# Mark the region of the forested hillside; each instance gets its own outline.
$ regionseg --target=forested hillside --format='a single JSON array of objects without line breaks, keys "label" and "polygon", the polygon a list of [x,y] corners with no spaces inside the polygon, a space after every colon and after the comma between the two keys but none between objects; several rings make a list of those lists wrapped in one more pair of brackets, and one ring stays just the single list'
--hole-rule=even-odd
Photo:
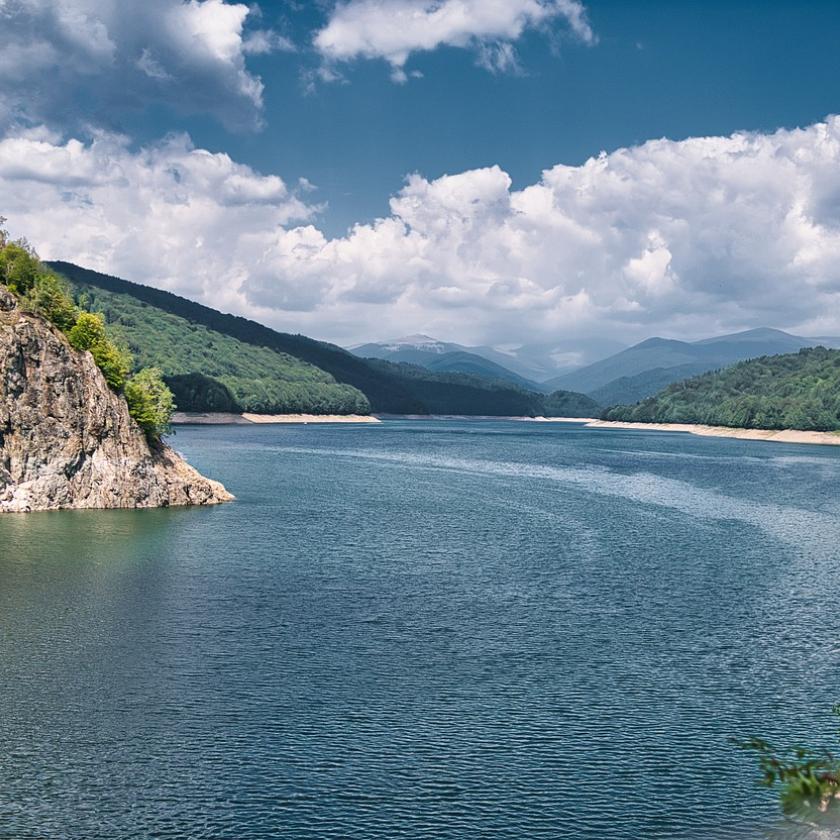
[{"label": "forested hillside", "polygon": [[413,364],[435,373],[461,373],[506,382],[531,391],[541,391],[541,387],[496,363],[475,354],[464,351],[457,351],[440,354],[422,354],[415,351],[404,353],[408,356],[422,356],[417,360],[399,358],[400,353],[394,353],[387,361],[394,363],[404,363]]},{"label": "forested hillside", "polygon": [[760,328],[691,342],[654,337],[571,373],[550,380],[543,384],[545,389],[557,387],[586,393],[604,406],[637,402],[655,394],[666,386],[690,377],[729,366],[738,362],[769,355],[794,353],[800,349],[820,345],[822,341],[789,334],[777,329]]},{"label": "forested hillside", "polygon": [[582,417],[591,418],[598,417],[602,409],[598,402],[587,395],[568,391],[556,391],[544,396],[543,415],[549,417]]},{"label": "forested hillside", "polygon": [[314,366],[282,352],[246,344],[236,339],[156,308],[129,295],[109,291],[87,284],[73,283],[74,297],[83,308],[103,314],[115,338],[126,344],[140,365],[159,368],[173,393],[179,409],[185,411],[249,411],[259,413],[304,413],[327,414],[368,413],[370,407],[366,397],[352,386],[337,383],[331,375]]},{"label": "forested hillside", "polygon": [[605,419],[638,422],[683,422],[749,428],[819,430],[840,430],[840,351],[817,347],[803,349],[794,354],[766,356],[740,363],[726,369],[701,375],[669,386],[658,394],[633,405],[616,407],[604,412]]},{"label": "forested hillside", "polygon": [[[131,340],[144,346],[143,353],[180,353],[175,333],[165,344],[170,350],[157,349],[157,331],[165,323],[156,317],[153,326],[145,322],[150,312],[177,317],[180,323],[189,322],[190,331],[199,343],[205,334],[198,331],[201,327],[249,346],[249,354],[255,347],[293,357],[330,374],[337,382],[352,386],[366,396],[374,412],[400,414],[531,415],[546,414],[544,396],[498,380],[456,373],[437,374],[420,367],[360,358],[334,345],[299,335],[278,332],[242,317],[225,314],[170,293],[105,275],[63,262],[52,262],[51,266],[70,281],[79,291],[95,297],[110,293],[149,305],[134,312],[135,323],[124,323],[121,328],[131,332]],[[187,371],[188,360],[165,369],[183,409],[187,397],[193,393],[199,401],[212,398],[214,410],[220,410],[227,396],[219,384],[234,392],[218,372],[242,353],[231,345],[216,344],[221,356],[211,360],[201,357],[198,346],[188,359],[197,369]],[[256,360],[243,368],[239,358],[238,374],[252,385],[261,377],[246,375],[255,372]],[[299,371],[301,378],[315,388],[314,374]],[[258,399],[263,392],[253,390],[253,396]],[[300,377],[293,383],[303,387]]]},{"label": "forested hillside", "polygon": [[672,383],[707,372],[709,368],[705,365],[688,364],[669,368],[656,368],[631,376],[621,377],[587,393],[591,398],[603,406],[609,406],[633,403],[654,395]]}]

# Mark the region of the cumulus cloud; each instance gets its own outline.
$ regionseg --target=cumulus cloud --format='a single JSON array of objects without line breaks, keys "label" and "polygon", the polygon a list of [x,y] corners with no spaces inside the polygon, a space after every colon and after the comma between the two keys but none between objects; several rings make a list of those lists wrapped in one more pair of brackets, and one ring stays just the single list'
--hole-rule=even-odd
[{"label": "cumulus cloud", "polygon": [[336,6],[325,27],[316,34],[314,42],[316,48],[328,62],[346,61],[358,58],[380,58],[389,62],[395,81],[406,81],[405,64],[412,53],[432,50],[445,46],[475,49],[479,64],[492,71],[499,72],[517,68],[518,64],[513,43],[528,29],[544,26],[561,19],[578,40],[591,45],[596,39],[587,19],[585,8],[579,0],[349,0]]},{"label": "cumulus cloud", "polygon": [[164,103],[183,113],[208,112],[232,126],[252,126],[260,122],[263,82],[246,68],[246,55],[291,49],[291,44],[274,32],[245,28],[251,11],[246,4],[211,0],[150,0],[129,4],[108,0],[0,0],[0,123],[46,121],[73,126],[81,113],[87,120],[99,124],[115,123],[125,107],[140,108],[151,103]]},{"label": "cumulus cloud", "polygon": [[221,153],[195,148],[185,135],[176,135],[138,151],[131,151],[126,137],[102,132],[89,141],[66,140],[40,128],[0,140],[0,206],[14,228],[39,245],[42,256],[67,257],[83,265],[149,283],[220,304],[239,303],[238,287],[249,279],[260,261],[259,246],[284,226],[309,219],[317,208],[304,202],[277,175],[263,175]]},{"label": "cumulus cloud", "polygon": [[118,137],[103,134],[92,141],[64,140],[42,130],[0,141],[0,214],[10,217],[13,230],[37,242],[44,253],[176,291],[284,328],[347,342],[401,333],[425,332],[468,342],[505,344],[601,335],[633,342],[655,333],[692,338],[723,331],[766,325],[825,335],[840,332],[840,116],[807,128],[673,141],[657,140],[593,158],[578,166],[555,165],[533,184],[517,191],[498,166],[430,179],[414,174],[391,200],[390,215],[331,239],[317,228],[317,209],[274,175],[263,175],[219,155],[193,148],[183,136],[134,152]]}]

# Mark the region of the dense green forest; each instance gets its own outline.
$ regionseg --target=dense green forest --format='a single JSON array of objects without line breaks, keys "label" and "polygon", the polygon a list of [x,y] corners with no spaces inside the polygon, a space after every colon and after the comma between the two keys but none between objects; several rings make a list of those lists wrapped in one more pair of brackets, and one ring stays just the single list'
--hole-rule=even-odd
[{"label": "dense green forest", "polygon": [[94,286],[76,283],[73,287],[75,298],[82,308],[103,314],[114,336],[128,346],[140,365],[160,368],[179,409],[185,411],[251,411],[257,413],[305,413],[328,414],[367,413],[370,409],[367,398],[352,386],[336,383],[332,376],[316,367],[282,352],[245,344],[236,339],[156,308],[129,295],[104,290]]},{"label": "dense green forest", "polygon": [[802,349],[798,353],[763,357],[742,362],[726,369],[708,373],[671,385],[656,395],[633,405],[610,408],[603,415],[605,419],[638,422],[683,422],[749,428],[816,430],[829,431],[840,430],[840,351],[816,347]]},{"label": "dense green forest", "polygon": [[708,366],[691,364],[666,368],[656,368],[631,376],[620,377],[601,387],[588,392],[590,397],[603,406],[609,406],[633,403],[654,395],[672,383],[708,372]]},{"label": "dense green forest", "polygon": [[[544,395],[525,390],[507,382],[459,373],[434,373],[422,367],[360,358],[334,345],[303,336],[278,332],[242,317],[225,314],[170,293],[105,275],[62,262],[53,262],[51,266],[74,284],[80,294],[87,293],[95,300],[94,308],[104,308],[103,293],[112,293],[149,306],[134,313],[155,311],[188,322],[194,335],[204,337],[201,328],[248,345],[248,354],[255,348],[280,353],[325,371],[338,382],[352,386],[366,396],[374,412],[396,414],[531,415],[547,414]],[[214,410],[221,410],[230,396],[236,403],[236,395],[222,375],[212,373],[206,364],[198,364],[200,356],[192,356],[195,366],[163,366],[180,407],[198,410],[198,405],[210,403]],[[138,321],[134,324],[121,324],[127,339],[132,342],[128,329],[134,329],[134,340],[152,356],[157,339],[154,331]],[[313,411],[318,409],[302,407],[288,410]],[[303,390],[305,383],[299,382],[293,383]],[[346,410],[361,411],[360,406]],[[177,349],[172,341],[171,353]]]},{"label": "dense green forest", "polygon": [[586,395],[574,392],[564,391],[556,391],[544,396],[543,415],[550,417],[584,417],[593,418],[599,416],[602,409],[600,404],[594,399]]},{"label": "dense green forest", "polygon": [[464,373],[431,373],[426,367],[405,363],[394,363],[376,359],[364,360],[374,372],[380,372],[386,377],[396,376],[422,408],[418,410],[404,413],[439,415],[443,414],[462,415],[533,416],[542,413],[543,399],[541,394],[525,390],[502,380],[492,380]]}]

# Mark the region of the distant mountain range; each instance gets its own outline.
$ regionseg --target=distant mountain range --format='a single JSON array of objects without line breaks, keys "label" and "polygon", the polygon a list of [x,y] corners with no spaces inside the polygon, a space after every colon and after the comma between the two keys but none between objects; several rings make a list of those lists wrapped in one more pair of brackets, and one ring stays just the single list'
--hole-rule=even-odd
[{"label": "distant mountain range", "polygon": [[[575,359],[598,353],[605,345],[589,345],[579,355],[555,346],[553,362],[550,349],[540,344],[507,353],[487,346],[472,347],[441,341],[425,335],[414,335],[383,342],[364,344],[351,349],[358,356],[420,365],[432,371],[465,373],[512,383],[524,388],[550,393],[559,390],[586,394],[602,406],[634,403],[658,392],[672,383],[756,357],[785,354],[812,346],[840,347],[840,337],[806,338],[766,327],[752,330],[690,342],[654,337],[585,365],[575,365]],[[544,376],[552,364],[567,367],[561,375]]]},{"label": "distant mountain range", "polygon": [[547,392],[554,389],[544,387],[541,383],[623,349],[625,345],[605,339],[564,340],[548,343],[537,343],[508,348],[499,348],[488,346],[471,346],[442,341],[422,334],[417,334],[389,340],[358,345],[350,348],[351,352],[363,358],[378,358],[397,363],[404,362],[421,365],[431,370],[470,373],[509,381],[525,387]]},{"label": "distant mountain range", "polygon": [[67,280],[78,303],[102,313],[114,332],[128,345],[138,362],[159,367],[182,409],[197,411],[253,411],[259,413],[353,413],[370,410],[389,414],[438,414],[504,416],[535,416],[550,413],[569,416],[590,416],[600,408],[587,396],[562,392],[547,395],[497,377],[455,370],[436,371],[414,364],[359,357],[339,347],[304,336],[278,332],[251,320],[220,312],[168,292],[95,272],[58,260],[46,264]]},{"label": "distant mountain range", "polygon": [[405,363],[419,365],[427,369],[442,373],[466,373],[509,382],[530,390],[541,390],[540,386],[533,380],[500,363],[512,361],[503,354],[490,348],[470,348],[454,343],[440,341],[424,335],[413,335],[381,343],[371,343],[352,348],[352,352],[363,358],[376,358],[395,363]]},{"label": "distant mountain range", "polygon": [[[594,416],[604,407],[639,402],[682,380],[757,357],[787,354],[819,345],[840,349],[840,337],[805,338],[773,329],[759,329],[692,342],[652,338],[563,375],[539,382],[522,374],[522,360],[498,349],[443,342],[423,335],[358,346],[352,352],[299,335],[284,334],[243,318],[224,314],[172,294],[60,262],[48,264],[70,281],[75,295],[102,313],[141,363],[161,368],[181,407],[196,410],[277,412],[350,413],[369,410],[392,414],[521,415]],[[605,346],[596,342],[576,356],[555,344],[555,362],[570,363]]]},{"label": "distant mountain range", "polygon": [[543,383],[545,390],[559,389],[580,391],[589,395],[605,406],[636,402],[652,395],[674,382],[753,358],[791,353],[806,347],[819,346],[840,347],[840,338],[805,338],[767,327],[691,342],[659,338],[651,338],[605,359]]}]

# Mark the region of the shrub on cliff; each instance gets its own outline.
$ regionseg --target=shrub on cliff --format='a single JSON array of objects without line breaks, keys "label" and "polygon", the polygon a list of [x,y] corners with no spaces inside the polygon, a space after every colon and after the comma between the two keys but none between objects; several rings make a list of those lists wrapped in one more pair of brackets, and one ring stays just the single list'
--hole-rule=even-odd
[{"label": "shrub on cliff", "polygon": [[74,303],[67,283],[41,263],[33,249],[24,240],[12,241],[3,227],[5,219],[0,216],[0,282],[15,294],[24,310],[43,316],[61,330],[75,349],[90,352],[110,387],[117,393],[123,393],[128,403],[130,414],[143,429],[150,440],[158,438],[168,430],[174,404],[172,393],[162,380],[160,371],[154,368],[142,370],[129,379],[133,364],[131,353],[112,340],[101,315],[80,310]]},{"label": "shrub on cliff", "polygon": [[[6,232],[0,229],[0,281],[18,296],[24,296],[34,287],[38,274],[43,270],[37,257],[25,241],[10,241]],[[0,218],[0,224],[4,221]]]},{"label": "shrub on cliff", "polygon": [[53,273],[45,271],[37,275],[32,286],[22,299],[24,307],[41,314],[65,333],[71,330],[77,321],[78,311],[73,302],[68,285],[63,280]]},{"label": "shrub on cliff", "polygon": [[72,328],[68,333],[68,339],[74,348],[81,351],[90,351],[95,346],[107,340],[104,320],[100,314],[85,312],[80,312]]},{"label": "shrub on cliff", "polygon": [[42,264],[34,250],[25,240],[12,241],[3,226],[6,219],[0,216],[0,281],[18,298],[23,309],[41,315],[67,334],[76,324],[78,313],[67,282]]},{"label": "shrub on cliff", "polygon": [[120,347],[109,338],[102,315],[80,311],[75,323],[68,333],[68,339],[73,347],[78,350],[89,351],[112,389],[119,392],[124,388],[133,363],[132,357],[128,350]]},{"label": "shrub on cliff", "polygon": [[[67,283],[42,265],[34,251],[24,240],[10,241],[7,232],[0,229],[0,281],[10,289],[19,299],[24,309],[41,314],[65,332],[71,329],[75,323],[77,312]],[[4,220],[0,216],[0,228]]]},{"label": "shrub on cliff", "polygon": [[157,439],[168,431],[174,407],[174,403],[172,393],[163,381],[160,370],[156,368],[145,368],[125,383],[124,393],[131,415],[143,429],[149,439]]}]

